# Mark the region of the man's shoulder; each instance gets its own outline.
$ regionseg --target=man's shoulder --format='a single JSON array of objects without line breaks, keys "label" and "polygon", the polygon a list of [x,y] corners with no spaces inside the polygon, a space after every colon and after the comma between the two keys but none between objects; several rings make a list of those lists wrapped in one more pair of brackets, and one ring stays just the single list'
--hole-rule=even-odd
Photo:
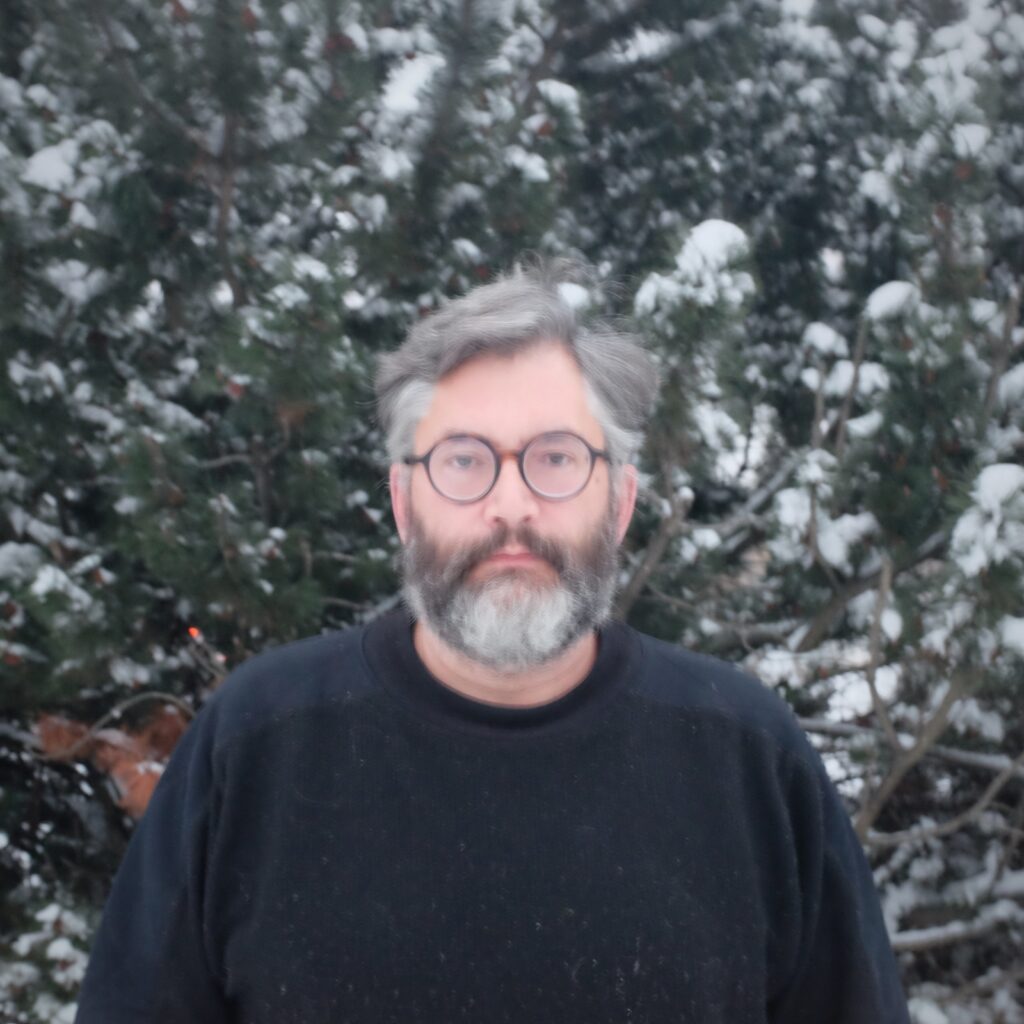
[{"label": "man's shoulder", "polygon": [[772,738],[779,745],[803,754],[809,745],[790,705],[760,680],[733,664],[712,656],[693,651],[642,633],[637,633],[646,657],[639,692],[642,699],[695,716],[723,720],[741,728]]},{"label": "man's shoulder", "polygon": [[373,685],[362,652],[363,627],[352,628],[320,634],[269,648],[247,659],[231,672],[204,707],[204,714],[216,722],[217,745],[221,745],[244,733],[248,733],[272,724],[287,715],[342,705],[371,690]]}]

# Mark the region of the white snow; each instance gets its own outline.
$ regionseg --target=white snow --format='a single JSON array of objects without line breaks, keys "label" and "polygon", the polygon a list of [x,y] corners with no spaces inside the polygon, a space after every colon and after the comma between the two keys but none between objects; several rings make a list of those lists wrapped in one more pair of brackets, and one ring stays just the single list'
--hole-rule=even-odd
[{"label": "white snow", "polygon": [[322,282],[329,280],[330,274],[327,266],[322,262],[307,254],[300,254],[293,260],[293,267],[297,276],[303,277]]},{"label": "white snow", "polygon": [[74,164],[78,161],[79,151],[78,143],[72,139],[66,139],[56,144],[37,151],[29,159],[21,176],[22,182],[55,192],[67,191],[73,183],[75,177]]},{"label": "white snow", "polygon": [[898,209],[899,204],[891,183],[886,175],[881,171],[873,169],[865,172],[861,177],[858,187],[859,193],[874,202],[880,207]]},{"label": "white snow", "polygon": [[990,564],[1002,562],[1012,555],[1024,555],[1024,467],[1010,463],[990,465],[981,471],[971,493],[975,504],[962,515],[954,528],[951,540],[951,547],[954,559],[965,574],[973,576]]},{"label": "white snow", "polygon": [[304,289],[294,282],[282,282],[270,291],[269,296],[275,303],[285,309],[292,309],[310,300],[308,294]]},{"label": "white snow", "polygon": [[829,396],[838,396],[845,395],[849,390],[853,382],[854,374],[854,366],[852,361],[848,359],[841,359],[831,368],[824,385],[824,393]]},{"label": "white snow", "polygon": [[[871,712],[873,705],[870,686],[866,674],[862,671],[852,671],[839,674],[832,680],[833,688],[829,701],[830,717],[841,719],[858,718]],[[875,686],[883,703],[888,703],[895,697],[899,683],[900,675],[898,666],[882,665],[875,670]]]},{"label": "white snow", "polygon": [[950,1024],[950,1019],[943,1009],[932,999],[919,996],[914,996],[908,1000],[908,1006],[913,1024]]},{"label": "white snow", "polygon": [[54,565],[43,565],[38,571],[30,589],[32,594],[37,597],[44,597],[52,593],[59,593],[68,597],[73,608],[77,611],[83,611],[92,605],[92,598],[87,592],[72,581],[68,575]]},{"label": "white snow", "polygon": [[953,140],[955,152],[960,159],[969,159],[978,155],[988,142],[991,136],[991,131],[987,126],[980,124],[956,124],[953,129]]},{"label": "white snow", "polygon": [[384,87],[381,99],[381,109],[396,115],[409,115],[417,113],[421,105],[422,94],[441,68],[445,66],[446,61],[441,55],[432,53],[419,53],[397,65],[392,71]]},{"label": "white snow", "polygon": [[890,384],[889,374],[881,364],[871,361],[865,361],[861,363],[858,375],[858,394],[862,396],[869,396],[875,393],[888,391]]},{"label": "white snow", "polygon": [[484,254],[478,245],[468,238],[461,237],[452,240],[452,247],[459,258],[464,261],[472,265],[478,265],[484,262]]},{"label": "white snow", "polygon": [[879,430],[883,423],[882,413],[878,410],[873,410],[861,416],[848,420],[846,427],[848,435],[852,438],[863,439],[871,437]]},{"label": "white snow", "polygon": [[747,255],[749,248],[747,236],[738,226],[723,220],[711,219],[698,224],[690,233],[676,259],[677,267],[686,278],[697,278],[709,271],[714,272],[722,270],[735,260]]},{"label": "white snow", "polygon": [[974,733],[991,742],[1001,743],[1005,736],[1005,724],[1000,714],[995,711],[982,707],[974,697],[968,697],[958,701],[951,715],[951,723],[960,733]]},{"label": "white snow", "polygon": [[211,289],[209,294],[211,303],[216,309],[223,312],[231,308],[233,304],[233,293],[229,283],[225,280],[221,280]]},{"label": "white snow", "polygon": [[732,264],[748,255],[749,244],[746,234],[737,226],[729,222],[712,219],[699,224],[689,233],[676,258],[676,269],[669,275],[650,273],[638,290],[634,302],[637,314],[664,318],[685,301],[706,307],[722,304],[737,308],[755,289],[753,278],[749,273],[732,269]]},{"label": "white snow", "polygon": [[45,277],[75,305],[83,305],[100,292],[107,283],[108,275],[100,268],[90,268],[83,262],[73,259],[51,264],[44,269]]},{"label": "white snow", "polygon": [[816,393],[821,385],[822,376],[819,370],[814,367],[805,367],[800,374],[800,380],[809,390]]},{"label": "white snow", "polygon": [[881,320],[894,318],[916,304],[920,298],[920,293],[916,286],[910,282],[896,280],[886,283],[874,290],[867,300],[865,314],[871,320]]},{"label": "white snow", "polygon": [[832,327],[822,322],[811,322],[805,329],[802,336],[803,345],[823,355],[845,357],[849,354],[846,340]]},{"label": "white snow", "polygon": [[883,43],[887,37],[889,26],[881,19],[874,15],[868,14],[862,14],[857,17],[857,25],[862,35],[876,43]]},{"label": "white snow", "polygon": [[159,398],[139,380],[135,379],[128,382],[126,390],[126,401],[136,409],[148,411],[162,428],[173,431],[182,431],[188,433],[198,433],[207,430],[206,424],[197,418],[181,405]]},{"label": "white snow", "polygon": [[554,79],[542,79],[537,84],[537,89],[541,96],[552,106],[563,109],[575,118],[580,118],[580,99],[578,91],[573,87],[564,82]]},{"label": "white snow", "polygon": [[849,558],[851,549],[878,529],[878,523],[873,514],[868,511],[853,515],[845,514],[833,520],[822,518],[818,524],[818,548],[823,558],[830,564],[841,571],[848,573],[851,569]]},{"label": "white snow", "polygon": [[637,291],[634,301],[634,310],[638,316],[654,316],[667,313],[678,306],[683,301],[684,291],[680,283],[672,277],[656,273],[650,273]]},{"label": "white snow", "polygon": [[150,681],[150,674],[149,669],[126,657],[120,657],[112,659],[109,668],[111,678],[121,686],[132,686],[136,684],[144,684]]},{"label": "white snow", "polygon": [[591,303],[591,295],[585,287],[573,282],[561,282],[558,287],[558,295],[571,309],[578,310],[587,308]]},{"label": "white snow", "polygon": [[527,152],[523,147],[516,145],[507,147],[505,153],[508,164],[520,171],[526,181],[530,182],[541,183],[549,181],[550,177],[546,161],[539,154]]},{"label": "white snow", "polygon": [[15,542],[7,542],[0,545],[0,579],[19,580],[27,579],[37,572],[43,561],[43,554],[37,546],[30,544],[22,544]]},{"label": "white snow", "polygon": [[75,201],[72,205],[69,217],[69,222],[73,225],[88,230],[95,230],[98,225],[96,218],[88,208],[81,201]]},{"label": "white snow", "polygon": [[407,150],[380,144],[370,156],[370,160],[376,167],[379,174],[385,181],[396,182],[412,173],[414,169],[414,164]]},{"label": "white snow", "polygon": [[1024,657],[1024,617],[1017,617],[1006,615],[1000,621],[998,627],[1000,641],[1003,647],[1019,655]]},{"label": "white snow", "polygon": [[974,499],[981,508],[990,511],[996,511],[1011,498],[1024,489],[1024,466],[1009,463],[991,465],[982,470],[972,492]]}]

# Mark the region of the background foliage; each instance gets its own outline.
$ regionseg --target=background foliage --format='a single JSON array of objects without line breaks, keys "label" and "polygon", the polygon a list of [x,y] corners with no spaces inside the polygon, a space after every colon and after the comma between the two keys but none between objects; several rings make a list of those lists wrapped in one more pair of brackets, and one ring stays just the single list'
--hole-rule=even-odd
[{"label": "background foliage", "polygon": [[1021,714],[1024,638],[1024,18],[1010,0],[907,4],[889,0],[577,0],[251,0],[7,0],[0,29],[0,673],[0,881],[0,1009],[16,1021],[69,1021],[96,912],[127,835],[137,787],[158,774],[167,715],[186,718],[228,668],[269,644],[367,619],[394,602],[393,538],[369,385],[375,354],[398,343],[411,321],[531,251],[584,256],[598,273],[572,296],[599,313],[635,316],[658,354],[666,381],[645,452],[642,502],[626,555],[619,612],[647,631],[742,662],[790,699],[819,744],[870,854],[918,1024],[1024,1021],[1024,725]]}]

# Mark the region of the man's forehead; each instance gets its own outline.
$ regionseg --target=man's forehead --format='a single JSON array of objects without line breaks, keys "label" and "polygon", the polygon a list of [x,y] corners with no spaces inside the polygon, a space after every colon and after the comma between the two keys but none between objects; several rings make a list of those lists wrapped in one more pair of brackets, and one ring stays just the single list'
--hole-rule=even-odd
[{"label": "man's forehead", "polygon": [[434,443],[442,437],[457,433],[475,434],[505,445],[520,445],[542,433],[562,430],[577,433],[593,443],[602,441],[600,428],[590,409],[584,378],[572,354],[558,342],[542,342],[510,355],[485,354],[468,360],[438,382],[430,403],[416,430],[417,441]]}]

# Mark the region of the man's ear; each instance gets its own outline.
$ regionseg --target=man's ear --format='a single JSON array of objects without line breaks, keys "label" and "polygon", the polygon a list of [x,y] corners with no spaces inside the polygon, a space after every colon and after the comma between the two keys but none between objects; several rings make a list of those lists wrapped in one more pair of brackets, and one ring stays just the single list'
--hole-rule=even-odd
[{"label": "man's ear", "polygon": [[392,464],[389,473],[389,491],[392,510],[400,540],[405,543],[409,527],[410,516],[407,480],[403,479],[405,467],[398,464]]},{"label": "man's ear", "polygon": [[621,543],[631,521],[635,507],[638,485],[638,475],[636,467],[632,465],[625,465],[621,471],[618,493],[617,524],[617,543]]}]

